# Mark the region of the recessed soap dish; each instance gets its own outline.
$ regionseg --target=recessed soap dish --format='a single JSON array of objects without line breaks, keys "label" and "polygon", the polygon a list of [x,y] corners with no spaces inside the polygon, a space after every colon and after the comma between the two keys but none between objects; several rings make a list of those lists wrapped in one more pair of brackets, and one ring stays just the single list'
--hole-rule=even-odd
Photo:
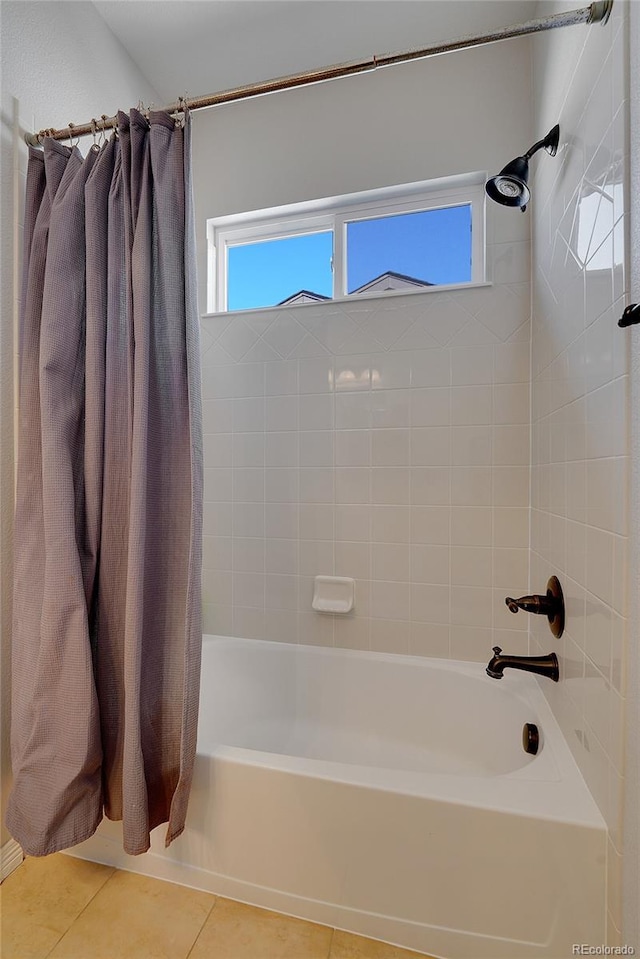
[{"label": "recessed soap dish", "polygon": [[312,607],[316,611],[329,613],[346,614],[354,608],[355,600],[355,580],[351,578],[319,575],[315,577]]}]

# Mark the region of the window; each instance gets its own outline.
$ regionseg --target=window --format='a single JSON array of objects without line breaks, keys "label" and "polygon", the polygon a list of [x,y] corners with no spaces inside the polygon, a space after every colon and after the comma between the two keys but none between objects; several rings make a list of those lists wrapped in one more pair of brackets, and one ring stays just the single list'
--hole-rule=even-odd
[{"label": "window", "polygon": [[484,176],[472,176],[415,184],[216,219],[208,221],[209,261],[208,308],[210,312],[291,305],[355,296],[374,296],[422,291],[439,286],[453,286],[484,282]]}]

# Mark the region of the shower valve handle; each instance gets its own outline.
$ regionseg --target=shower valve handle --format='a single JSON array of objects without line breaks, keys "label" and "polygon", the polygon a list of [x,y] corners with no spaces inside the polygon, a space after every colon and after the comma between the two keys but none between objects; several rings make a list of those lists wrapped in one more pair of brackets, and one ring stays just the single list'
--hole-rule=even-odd
[{"label": "shower valve handle", "polygon": [[555,613],[555,600],[551,597],[535,594],[521,597],[517,599],[506,597],[505,602],[509,609],[513,613],[517,613],[519,609],[536,614],[549,615]]},{"label": "shower valve handle", "polygon": [[511,612],[516,613],[521,609],[528,612],[547,616],[550,628],[554,636],[561,637],[564,627],[565,610],[562,589],[557,577],[553,576],[548,580],[546,595],[535,594],[523,596],[517,599],[506,597],[505,602]]}]

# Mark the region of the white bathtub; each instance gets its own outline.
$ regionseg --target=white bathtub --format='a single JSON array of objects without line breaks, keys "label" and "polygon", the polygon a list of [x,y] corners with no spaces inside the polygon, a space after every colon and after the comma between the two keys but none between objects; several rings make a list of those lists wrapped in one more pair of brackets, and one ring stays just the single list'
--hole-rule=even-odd
[{"label": "white bathtub", "polygon": [[[186,832],[166,851],[163,846],[164,827],[158,828],[150,854],[133,858],[121,853],[119,825],[104,821],[95,837],[73,850],[77,854],[451,959],[517,959],[536,956],[566,959],[574,943],[605,943],[606,829],[533,675],[508,671],[500,683],[486,676],[483,665],[207,636],[204,641],[198,756]],[[535,757],[522,750],[523,723],[537,723],[543,744]]]}]

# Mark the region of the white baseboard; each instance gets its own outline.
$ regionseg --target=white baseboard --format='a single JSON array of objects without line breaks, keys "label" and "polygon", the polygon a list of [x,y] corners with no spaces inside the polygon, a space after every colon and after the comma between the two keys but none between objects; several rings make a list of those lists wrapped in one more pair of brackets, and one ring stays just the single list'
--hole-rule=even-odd
[{"label": "white baseboard", "polygon": [[24,858],[23,850],[14,839],[10,839],[1,846],[1,867],[0,882],[4,881],[22,862]]}]

